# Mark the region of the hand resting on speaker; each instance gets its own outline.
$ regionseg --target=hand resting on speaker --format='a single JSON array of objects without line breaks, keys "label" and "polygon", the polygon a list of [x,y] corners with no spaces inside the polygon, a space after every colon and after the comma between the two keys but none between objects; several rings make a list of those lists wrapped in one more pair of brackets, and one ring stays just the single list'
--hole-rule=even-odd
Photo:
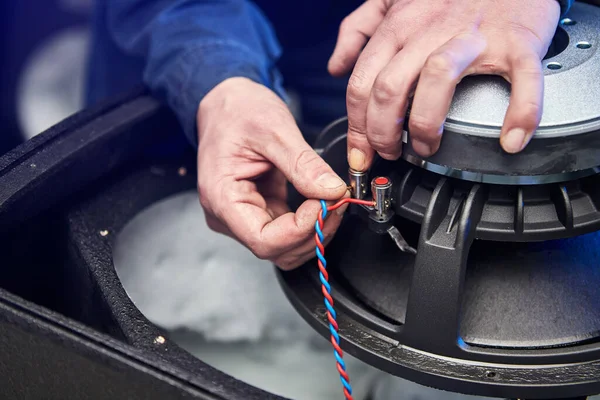
[{"label": "hand resting on speaker", "polygon": [[486,0],[474,1],[450,0],[441,2],[428,0],[368,0],[344,20],[340,28],[337,44],[329,63],[329,71],[336,76],[347,73],[353,68],[347,91],[347,103],[349,123],[348,141],[349,163],[356,170],[367,170],[376,151],[384,159],[396,159],[401,155],[403,119],[411,98],[412,103],[408,126],[413,150],[425,158],[438,151],[445,119],[457,84],[467,75],[482,74],[500,75],[513,84],[510,102],[501,132],[500,144],[507,153],[518,153],[525,147],[540,123],[543,105],[543,75],[541,62],[551,43],[561,12],[570,3],[551,0]]}]

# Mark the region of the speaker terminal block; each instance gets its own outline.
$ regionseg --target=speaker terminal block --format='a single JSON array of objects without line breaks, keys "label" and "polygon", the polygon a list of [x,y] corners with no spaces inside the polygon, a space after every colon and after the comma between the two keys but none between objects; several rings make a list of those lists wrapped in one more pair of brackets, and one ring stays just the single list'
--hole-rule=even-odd
[{"label": "speaker terminal block", "polygon": [[[388,234],[394,241],[401,251],[412,254],[416,254],[416,249],[410,246],[405,240],[399,231],[393,224],[394,219],[393,194],[393,184],[390,178],[383,176],[374,177],[369,184],[369,176],[368,172],[361,172],[349,169],[350,192],[352,197],[360,200],[373,199],[373,206],[361,205],[356,205],[353,209],[353,213],[358,215],[367,222],[369,229],[379,234]],[[367,192],[370,188],[370,194]]]}]

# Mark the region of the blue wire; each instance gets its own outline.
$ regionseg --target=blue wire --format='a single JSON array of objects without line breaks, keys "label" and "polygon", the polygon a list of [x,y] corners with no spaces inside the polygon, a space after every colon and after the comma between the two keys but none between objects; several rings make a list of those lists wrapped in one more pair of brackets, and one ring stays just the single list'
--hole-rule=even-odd
[{"label": "blue wire", "polygon": [[[346,365],[341,355],[334,349],[334,356],[337,362],[343,371],[346,371]],[[329,283],[321,272],[319,272],[319,276],[321,283],[329,295],[331,292],[331,287]],[[333,307],[325,297],[324,299],[324,303],[333,320],[336,320],[337,315]],[[334,327],[330,322],[329,327],[330,332],[336,343],[339,347],[340,340],[339,335]],[[316,247],[316,255],[325,269],[327,266],[326,259],[317,246]],[[352,393],[352,389],[350,384],[340,373],[340,380],[342,384],[351,396]],[[315,228],[318,238],[322,243],[324,240],[324,236],[317,220],[315,223]],[[322,211],[323,222],[327,216],[327,203],[322,199],[320,202]]]}]

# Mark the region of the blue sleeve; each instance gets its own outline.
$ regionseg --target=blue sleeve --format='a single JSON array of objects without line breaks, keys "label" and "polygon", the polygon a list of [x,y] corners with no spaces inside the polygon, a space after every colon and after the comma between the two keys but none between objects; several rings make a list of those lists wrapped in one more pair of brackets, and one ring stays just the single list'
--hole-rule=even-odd
[{"label": "blue sleeve", "polygon": [[286,100],[280,76],[274,65],[282,53],[275,33],[266,18],[255,4],[247,0],[113,0],[107,2],[107,24],[113,40],[127,53],[141,57],[145,60],[144,82],[155,94],[167,103],[177,116],[189,140],[197,146],[196,117],[199,102],[216,85],[228,78],[235,77],[245,77],[269,87]]}]

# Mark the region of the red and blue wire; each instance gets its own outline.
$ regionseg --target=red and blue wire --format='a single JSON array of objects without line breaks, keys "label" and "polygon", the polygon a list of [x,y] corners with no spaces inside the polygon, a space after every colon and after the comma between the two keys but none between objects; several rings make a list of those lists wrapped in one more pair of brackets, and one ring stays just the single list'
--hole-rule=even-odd
[{"label": "red and blue wire", "polygon": [[329,283],[329,277],[326,269],[327,265],[325,256],[323,228],[325,220],[329,212],[333,211],[347,203],[351,203],[371,206],[375,205],[373,201],[362,200],[349,198],[344,198],[333,205],[328,207],[324,200],[320,201],[322,209],[315,224],[315,235],[317,262],[320,271],[319,275],[322,286],[322,292],[324,296],[324,301],[327,312],[327,317],[329,324],[329,328],[331,335],[331,342],[333,346],[337,369],[339,374],[346,400],[352,400],[352,389],[350,383],[350,379],[346,370],[346,366],[343,357],[343,352],[340,346],[340,340],[338,332],[339,328],[336,319],[337,315],[333,307],[334,303],[331,293],[331,287]]}]

